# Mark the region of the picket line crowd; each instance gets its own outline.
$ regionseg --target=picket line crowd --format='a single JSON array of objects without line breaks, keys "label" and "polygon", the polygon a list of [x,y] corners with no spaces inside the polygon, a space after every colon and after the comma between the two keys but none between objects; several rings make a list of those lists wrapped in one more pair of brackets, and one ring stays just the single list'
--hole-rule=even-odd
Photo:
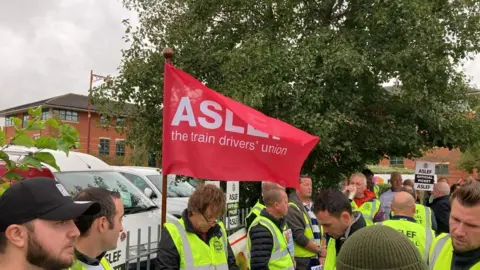
[{"label": "picket line crowd", "polygon": [[[298,190],[287,190],[275,183],[263,182],[261,197],[247,217],[247,267],[252,270],[309,269],[343,270],[354,269],[389,269],[480,270],[480,182],[473,180],[460,186],[451,194],[449,184],[441,180],[435,185],[429,207],[418,202],[416,193],[408,182],[404,183],[392,173],[392,188],[378,197],[377,189],[364,173],[354,173],[342,190],[330,189],[320,190],[312,201],[312,180],[306,176],[300,177]],[[80,191],[73,199],[60,183],[48,178],[31,178],[14,183],[0,198],[0,270],[59,270],[63,269],[80,270],[112,270],[105,256],[107,251],[115,249],[121,232],[124,209],[119,193],[100,188],[88,188]],[[221,269],[240,269],[228,240],[224,224],[220,221],[225,211],[226,195],[218,186],[207,184],[198,186],[190,197],[181,218],[165,223],[159,241],[155,269]]]},{"label": "picket line crowd", "polygon": [[[312,202],[312,179],[307,176],[300,177],[298,190],[286,189],[275,183],[263,182],[261,197],[246,218],[247,234],[246,256],[248,269],[256,270],[313,269],[338,270],[361,269],[424,269],[447,270],[480,269],[480,183],[474,179],[460,186],[451,194],[449,184],[440,178],[427,201],[431,207],[421,204],[411,181],[403,182],[399,173],[391,173],[391,189],[379,195],[379,188],[371,183],[373,174],[369,170],[351,175],[343,190],[331,189],[320,190]],[[220,189],[212,185],[205,185],[200,193],[194,192],[180,221],[167,224],[162,232],[157,260],[157,269],[238,269],[222,223],[215,221],[224,214],[225,196]]]},{"label": "picket line crowd", "polygon": [[262,187],[262,196],[247,219],[248,233],[247,253],[249,269],[328,269],[396,269],[475,270],[480,269],[480,183],[474,179],[460,186],[450,187],[446,179],[439,179],[427,200],[428,206],[421,204],[412,181],[403,182],[400,173],[391,173],[391,189],[379,196],[379,188],[371,182],[373,175],[370,170],[352,175],[342,191],[335,189],[320,190],[312,203],[312,183],[310,177],[300,177],[300,188],[287,193],[284,188],[272,183],[264,183]]}]

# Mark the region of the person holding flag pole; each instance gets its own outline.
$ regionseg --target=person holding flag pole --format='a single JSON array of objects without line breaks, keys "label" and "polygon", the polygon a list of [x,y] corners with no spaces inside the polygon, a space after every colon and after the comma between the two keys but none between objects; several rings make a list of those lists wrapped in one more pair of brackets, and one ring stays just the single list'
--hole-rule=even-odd
[{"label": "person holding flag pole", "polygon": [[[279,120],[267,116],[262,113],[218,93],[183,71],[173,66],[171,62],[173,51],[167,47],[163,52],[165,58],[164,73],[163,127],[162,134],[162,162],[163,190],[167,190],[167,174],[182,175],[215,181],[256,181],[260,180],[276,183],[283,187],[299,188],[298,178],[302,166],[308,155],[317,144],[319,138]],[[166,223],[166,192],[162,192],[162,223],[164,227],[159,245],[157,258],[159,269],[238,269],[232,261],[231,251],[223,224],[215,222],[225,210],[225,197],[221,200],[218,192],[210,190],[212,185],[204,185],[197,188],[190,198],[188,208],[178,222]]]}]

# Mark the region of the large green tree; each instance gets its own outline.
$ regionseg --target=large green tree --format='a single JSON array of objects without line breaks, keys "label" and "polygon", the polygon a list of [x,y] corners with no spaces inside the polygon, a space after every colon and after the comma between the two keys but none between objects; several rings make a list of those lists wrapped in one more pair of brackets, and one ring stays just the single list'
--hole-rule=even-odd
[{"label": "large green tree", "polygon": [[[466,147],[477,141],[475,127],[479,123],[476,117],[467,117],[466,111],[469,107],[468,81],[458,67],[468,56],[478,52],[480,47],[480,2],[471,0],[351,0],[254,0],[201,0],[123,0],[126,7],[137,11],[140,19],[139,28],[134,28],[126,21],[126,41],[131,43],[130,48],[124,51],[119,76],[108,86],[93,93],[99,109],[111,96],[121,102],[116,110],[104,108],[105,113],[114,114],[122,110],[125,102],[133,102],[137,108],[130,113],[130,124],[127,135],[131,145],[160,153],[161,145],[163,82],[163,62],[162,51],[166,45],[175,50],[174,64],[204,82],[211,88],[261,111],[320,137],[321,141],[308,158],[303,169],[324,185],[335,185],[343,175],[362,168],[368,163],[376,163],[386,156],[418,157],[432,147]],[[397,86],[386,88],[381,85],[393,79]]]}]

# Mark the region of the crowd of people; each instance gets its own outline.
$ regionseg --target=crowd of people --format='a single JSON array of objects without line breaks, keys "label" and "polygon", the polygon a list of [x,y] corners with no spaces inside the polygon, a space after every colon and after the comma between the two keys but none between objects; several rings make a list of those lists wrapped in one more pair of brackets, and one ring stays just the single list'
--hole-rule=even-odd
[{"label": "crowd of people", "polygon": [[300,270],[313,269],[337,270],[356,269],[422,269],[447,270],[480,269],[480,183],[475,180],[451,187],[445,178],[439,179],[423,202],[414,187],[413,181],[409,180],[403,181],[400,173],[391,173],[391,188],[381,194],[379,187],[372,183],[373,173],[367,170],[362,173],[353,173],[344,186],[343,190],[333,189],[320,190],[312,202],[312,181],[308,176],[300,177],[300,189],[287,191],[281,186],[271,183],[263,183],[261,197],[247,218],[248,238],[247,244],[248,262],[250,269],[296,269]]},{"label": "crowd of people", "polygon": [[[309,269],[318,270],[389,269],[480,270],[480,182],[470,181],[452,188],[445,179],[439,179],[429,197],[421,199],[410,181],[402,181],[400,174],[391,174],[391,189],[383,193],[372,183],[368,172],[353,174],[342,189],[322,189],[312,201],[312,179],[307,176],[300,176],[298,189],[288,190],[274,183],[262,182],[262,195],[246,219],[247,229],[247,265],[251,270]],[[50,178],[31,178],[14,183],[0,198],[0,269],[31,270],[35,269],[56,270],[112,270],[104,255],[115,248],[122,229],[123,204],[119,193],[100,188],[85,188],[72,198],[62,185]],[[198,186],[189,199],[188,205],[180,218],[164,224],[159,242],[155,269],[239,269],[232,251],[222,219],[226,203],[225,193],[218,186],[207,184]]]}]

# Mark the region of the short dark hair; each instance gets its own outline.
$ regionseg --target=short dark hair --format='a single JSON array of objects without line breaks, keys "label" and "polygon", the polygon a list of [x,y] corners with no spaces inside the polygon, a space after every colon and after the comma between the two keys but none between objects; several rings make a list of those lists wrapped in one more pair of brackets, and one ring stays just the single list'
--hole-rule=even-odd
[{"label": "short dark hair", "polygon": [[269,190],[264,193],[263,196],[264,203],[266,207],[270,207],[274,205],[276,202],[280,202],[282,199],[282,194],[286,192],[285,191],[281,189],[275,189],[273,190]]},{"label": "short dark hair", "polygon": [[345,194],[340,191],[336,189],[331,189],[321,190],[315,200],[313,206],[313,211],[315,214],[321,211],[327,211],[329,214],[338,218],[345,211],[351,215],[353,213],[352,208],[350,201]]},{"label": "short dark hair", "polygon": [[480,204],[480,182],[476,181],[470,181],[470,182],[463,185],[458,188],[451,196],[450,201],[452,202],[456,199],[462,205],[468,207],[472,207],[477,205]]},{"label": "short dark hair", "polygon": [[304,174],[305,175],[301,175],[299,178],[300,183],[303,179],[310,179],[312,178],[308,175]]},{"label": "short dark hair", "polygon": [[89,187],[91,188],[86,188],[80,191],[74,198],[75,201],[92,201],[100,203],[101,208],[100,212],[95,215],[83,215],[78,218],[75,222],[80,232],[81,236],[86,236],[88,233],[94,221],[98,218],[105,216],[110,224],[110,229],[112,229],[114,224],[114,218],[116,214],[116,208],[115,204],[114,199],[120,199],[121,197],[119,192],[111,191],[103,188],[93,187]]},{"label": "short dark hair", "polygon": [[450,188],[450,194],[453,194],[461,185],[458,183],[454,183]]},{"label": "short dark hair", "polygon": [[0,254],[4,254],[5,252],[6,247],[7,245],[7,241],[8,241],[6,237],[5,232],[0,232]]},{"label": "short dark hair", "polygon": [[374,174],[371,170],[367,168],[368,169],[365,169],[361,172],[368,178],[369,176],[373,176]]},{"label": "short dark hair", "polygon": [[[0,254],[4,254],[5,253],[8,242],[8,240],[6,236],[5,232],[0,232]],[[33,224],[32,226],[32,221],[29,221],[29,222],[22,224],[26,226],[28,230],[33,231],[34,229]]]}]

